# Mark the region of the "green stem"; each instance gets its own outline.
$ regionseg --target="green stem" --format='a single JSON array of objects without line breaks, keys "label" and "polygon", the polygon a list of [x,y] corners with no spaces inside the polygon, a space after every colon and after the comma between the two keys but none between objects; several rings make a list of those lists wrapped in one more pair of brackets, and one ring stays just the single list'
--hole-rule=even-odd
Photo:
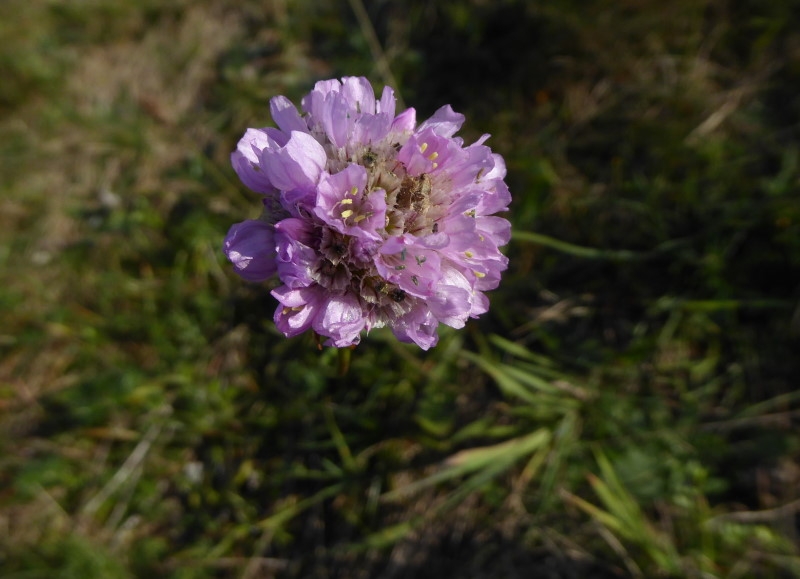
[{"label": "green stem", "polygon": [[350,366],[352,354],[352,348],[347,347],[345,348],[338,348],[338,376],[343,377],[348,373]]},{"label": "green stem", "polygon": [[514,231],[511,238],[518,241],[533,243],[554,249],[563,253],[587,259],[604,259],[614,261],[636,261],[648,259],[655,255],[669,250],[683,242],[682,240],[673,240],[663,243],[653,250],[644,252],[625,250],[608,250],[586,247],[573,244],[553,238],[547,235],[524,231]]}]

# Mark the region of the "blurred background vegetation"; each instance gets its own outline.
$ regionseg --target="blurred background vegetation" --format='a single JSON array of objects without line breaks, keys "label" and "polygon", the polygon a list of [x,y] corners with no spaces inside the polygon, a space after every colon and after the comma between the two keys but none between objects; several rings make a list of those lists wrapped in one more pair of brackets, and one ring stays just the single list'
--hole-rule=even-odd
[{"label": "blurred background vegetation", "polygon": [[[780,0],[458,0],[436,3],[419,0],[171,0],[2,0],[0,18],[0,578],[441,578],[799,577],[800,573],[800,308],[800,3]],[[378,86],[391,82],[422,119],[447,102],[468,116],[463,134],[468,142],[485,132],[508,163],[515,237],[506,249],[512,263],[487,315],[458,332],[443,330],[440,345],[427,353],[375,331],[354,351],[350,372],[340,377],[335,350],[318,351],[309,335],[287,341],[273,328],[269,287],[245,283],[233,274],[219,248],[229,225],[258,214],[258,196],[244,189],[227,158],[246,127],[269,125],[268,98],[281,93],[297,101],[318,79],[365,74]]]}]

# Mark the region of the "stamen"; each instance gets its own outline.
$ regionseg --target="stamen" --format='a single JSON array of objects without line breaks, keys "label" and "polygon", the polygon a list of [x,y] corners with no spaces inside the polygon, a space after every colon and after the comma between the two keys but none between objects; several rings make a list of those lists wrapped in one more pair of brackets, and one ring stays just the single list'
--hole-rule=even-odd
[{"label": "stamen", "polygon": [[358,192],[358,188],[354,186],[349,192],[350,195],[355,196],[356,196]]},{"label": "stamen", "polygon": [[349,209],[341,212],[341,217],[344,219],[346,219],[353,215],[354,211]]},{"label": "stamen", "polygon": [[433,161],[438,158],[439,155],[438,152],[434,152],[426,158],[430,159],[429,160]]},{"label": "stamen", "polygon": [[353,204],[353,199],[345,198],[340,201],[341,204],[346,205]]},{"label": "stamen", "polygon": [[420,152],[424,154],[428,147],[428,145],[427,143],[423,143],[420,147]]},{"label": "stamen", "polygon": [[484,278],[486,274],[473,270],[473,272],[477,278]]},{"label": "stamen", "polygon": [[366,216],[368,215],[361,214],[354,218],[354,223],[359,223],[368,217]]},{"label": "stamen", "polygon": [[436,169],[438,167],[438,163],[434,162],[432,164],[432,169]]},{"label": "stamen", "polygon": [[475,255],[470,251],[466,251],[464,252],[467,258],[471,258]]}]

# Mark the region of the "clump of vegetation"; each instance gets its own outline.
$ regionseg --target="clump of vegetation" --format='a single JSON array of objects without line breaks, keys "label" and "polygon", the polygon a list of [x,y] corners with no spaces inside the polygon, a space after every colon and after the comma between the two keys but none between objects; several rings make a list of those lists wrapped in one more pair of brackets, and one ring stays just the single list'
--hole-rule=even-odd
[{"label": "clump of vegetation", "polygon": [[[0,91],[0,308],[0,575],[4,577],[443,577],[791,577],[799,575],[800,462],[798,371],[800,260],[800,107],[800,15],[786,2],[549,2],[458,0],[435,6],[428,2],[220,2],[7,2],[0,6],[0,60],[6,72]],[[376,330],[357,347],[345,373],[334,349],[319,350],[310,336],[287,340],[274,329],[269,288],[240,281],[226,264],[220,245],[230,223],[254,217],[251,197],[237,181],[228,157],[244,128],[268,122],[267,99],[281,93],[296,101],[319,78],[365,74],[377,85],[391,81],[422,118],[447,101],[470,118],[468,141],[486,131],[508,164],[514,238],[506,249],[511,264],[487,314],[461,331],[443,331],[438,346],[425,353]]]}]

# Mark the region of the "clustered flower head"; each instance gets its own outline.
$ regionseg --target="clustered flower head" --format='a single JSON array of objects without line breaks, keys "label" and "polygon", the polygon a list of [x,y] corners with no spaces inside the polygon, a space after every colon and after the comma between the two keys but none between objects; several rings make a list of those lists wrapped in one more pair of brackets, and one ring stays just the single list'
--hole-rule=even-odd
[{"label": "clustered flower head", "polygon": [[263,281],[276,274],[281,283],[271,293],[279,303],[273,320],[288,338],[310,329],[327,339],[326,344],[342,348],[359,343],[362,332],[387,325],[398,339],[428,349],[436,344],[439,323],[460,329],[468,319],[486,312],[490,303],[483,292],[496,288],[508,260],[498,249],[510,240],[510,223],[492,214],[506,210],[510,200],[503,159],[484,144],[488,134],[467,146],[455,135],[465,119],[447,104],[418,126],[413,107],[395,116],[396,101],[392,88],[385,87],[379,101],[366,78],[347,77],[340,80],[320,81],[302,100],[302,114],[283,95],[272,98],[269,107],[277,128],[248,129],[232,155],[232,164],[243,183],[263,197],[263,216],[231,226],[223,248],[239,275],[250,281]]}]

